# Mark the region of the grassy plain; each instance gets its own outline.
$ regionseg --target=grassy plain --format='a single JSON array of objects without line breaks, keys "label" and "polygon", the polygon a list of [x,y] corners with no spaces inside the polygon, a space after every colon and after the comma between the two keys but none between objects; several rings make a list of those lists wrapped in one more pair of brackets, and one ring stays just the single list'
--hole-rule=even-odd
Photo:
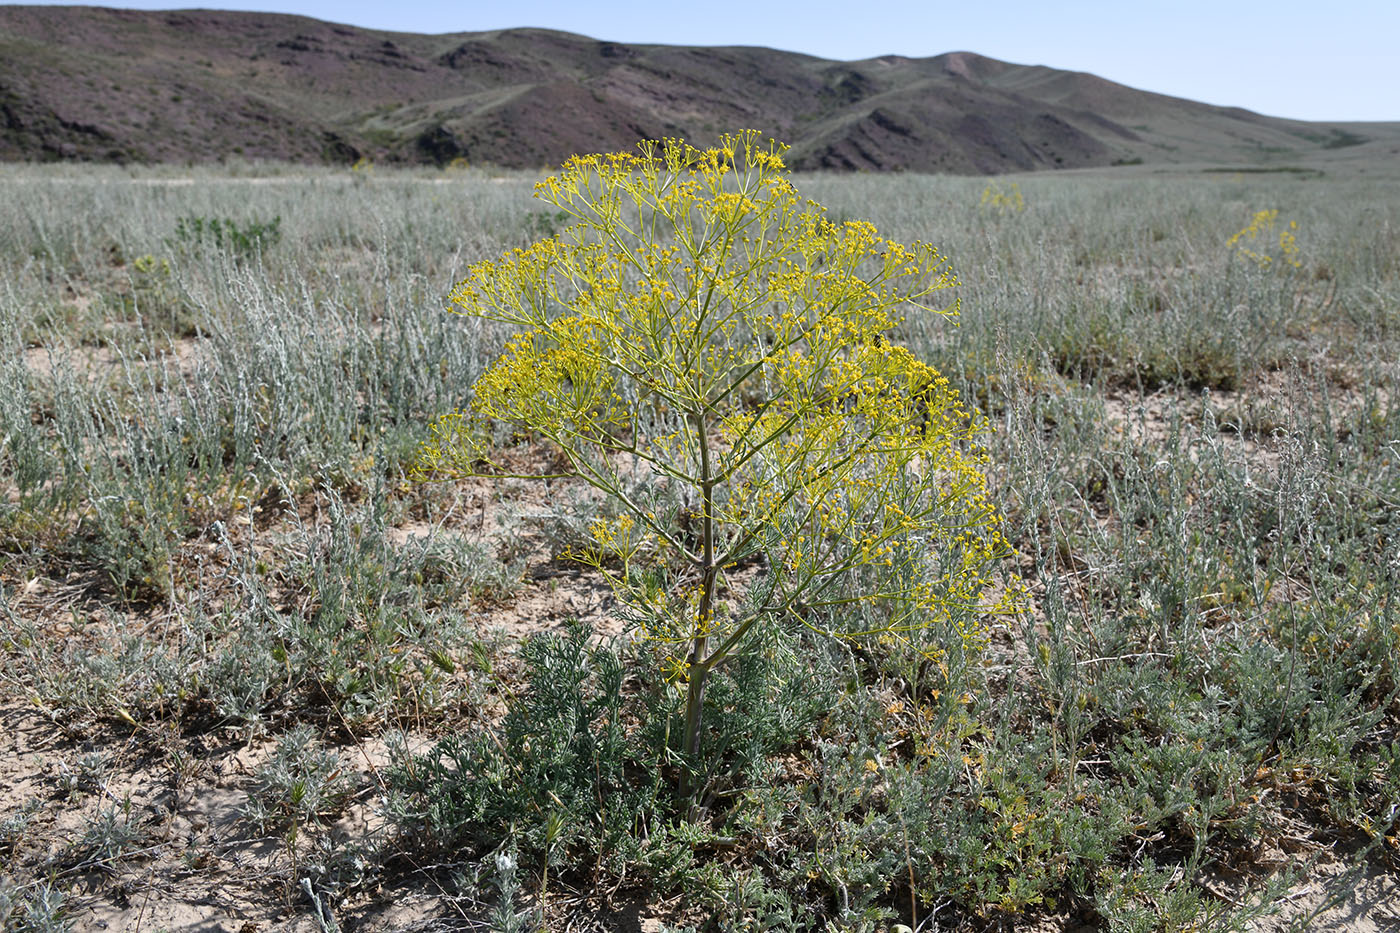
[{"label": "grassy plain", "polygon": [[[1160,929],[1280,929],[1254,914],[1325,907],[1319,892],[1348,896],[1362,877],[1395,892],[1400,765],[1400,183],[1374,174],[1139,172],[1020,176],[1024,210],[984,203],[985,179],[891,175],[797,177],[798,188],[840,218],[869,219],[894,238],[928,240],[953,257],[962,280],[962,323],[908,321],[906,343],[947,374],[989,419],[993,484],[1018,554],[1004,572],[1031,588],[1031,613],[993,620],[993,639],[976,663],[936,670],[896,645],[823,645],[795,631],[771,633],[711,690],[707,811],[693,826],[670,795],[679,696],[640,666],[597,581],[558,557],[601,506],[564,481],[545,491],[518,483],[409,484],[405,478],[430,417],[458,405],[505,335],[445,313],[444,296],[465,265],[554,232],[560,219],[529,198],[533,174],[244,167],[221,171],[10,166],[0,176],[0,664],[0,926],[16,929],[651,929]],[[1263,266],[1225,245],[1260,212],[1278,210]],[[1276,246],[1296,221],[1296,267]],[[1330,886],[1313,880],[1344,865],[1359,869]]]}]

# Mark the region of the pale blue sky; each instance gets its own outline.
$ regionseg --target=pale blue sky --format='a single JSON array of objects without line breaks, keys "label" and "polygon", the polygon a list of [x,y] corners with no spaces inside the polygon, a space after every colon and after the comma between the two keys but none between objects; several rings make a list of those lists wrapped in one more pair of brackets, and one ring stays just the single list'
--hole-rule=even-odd
[{"label": "pale blue sky", "polygon": [[[514,0],[486,3],[455,3],[409,0],[390,3],[343,0],[222,0],[213,7],[291,13],[373,28],[432,33],[485,30],[513,26],[549,27],[617,41],[709,45],[762,45],[837,59],[856,59],[891,53],[915,57],[962,49],[1014,62],[1088,71],[1131,86],[1217,104],[1241,106],[1271,115],[1318,120],[1400,120],[1400,0],[1273,0],[1180,0],[1171,3],[1154,0],[963,0],[959,3],[910,0],[793,3],[776,0],[627,0]],[[119,6],[147,9],[176,9],[193,4],[137,0]]]}]

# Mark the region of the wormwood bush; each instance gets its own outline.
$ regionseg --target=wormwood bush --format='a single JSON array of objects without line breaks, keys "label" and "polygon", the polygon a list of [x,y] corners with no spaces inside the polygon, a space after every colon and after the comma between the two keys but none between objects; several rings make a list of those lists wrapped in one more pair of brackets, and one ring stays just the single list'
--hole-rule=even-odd
[{"label": "wormwood bush", "polygon": [[295,833],[300,826],[317,825],[325,816],[337,814],[351,788],[351,783],[344,770],[344,763],[335,752],[318,747],[313,730],[302,723],[281,737],[271,759],[258,769],[255,775],[256,786],[250,794],[245,810],[246,816],[263,831],[276,829]]},{"label": "wormwood bush", "polygon": [[[621,504],[619,517],[594,523],[590,543],[570,556],[603,571],[643,638],[657,646],[669,676],[687,693],[683,753],[697,765],[705,681],[740,649],[753,626],[795,621],[832,636],[896,635],[931,628],[947,635],[938,652],[976,650],[984,635],[977,620],[992,563],[1007,551],[996,510],[986,497],[979,421],[968,414],[944,376],[889,339],[906,312],[952,317],[958,302],[935,306],[933,296],[958,284],[947,259],[926,243],[907,246],[881,237],[869,222],[831,223],[789,183],[780,146],[746,131],[702,152],[678,140],[641,144],[639,154],[576,155],[534,192],[574,221],[555,235],[475,267],[450,295],[459,312],[521,328],[475,386],[471,409],[440,418],[419,459],[422,477],[498,475],[581,478]],[[565,468],[553,473],[525,472],[493,447],[493,423],[545,440],[564,454]]]},{"label": "wormwood bush", "polygon": [[6,876],[0,876],[0,928],[18,933],[62,933],[72,928],[65,909],[65,897],[62,891],[50,882],[41,881],[27,887],[17,887]]}]

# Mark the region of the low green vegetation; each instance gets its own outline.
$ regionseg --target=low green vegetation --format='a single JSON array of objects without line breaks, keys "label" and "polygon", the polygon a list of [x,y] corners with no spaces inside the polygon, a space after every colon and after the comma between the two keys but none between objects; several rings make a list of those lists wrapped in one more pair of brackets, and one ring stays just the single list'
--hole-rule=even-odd
[{"label": "low green vegetation", "polygon": [[[987,582],[992,594],[1024,592],[1024,612],[977,610],[978,651],[948,651],[927,626],[903,634],[803,602],[744,632],[696,698],[675,671],[675,641],[647,637],[637,603],[612,597],[626,503],[593,493],[539,426],[485,422],[497,477],[410,480],[434,418],[466,406],[514,327],[446,312],[447,297],[471,266],[567,229],[567,219],[530,197],[536,178],[477,170],[209,172],[188,186],[168,171],[11,167],[0,179],[11,220],[0,229],[0,707],[6,725],[0,776],[0,925],[8,929],[158,928],[217,884],[246,918],[322,928],[620,928],[639,919],[677,929],[1001,930],[1022,923],[1130,931],[1242,929],[1319,859],[1400,871],[1400,394],[1400,192],[1385,183],[1259,175],[1021,177],[1016,184],[913,176],[795,176],[797,191],[897,242],[932,242],[957,265],[959,323],[912,314],[888,331],[986,423],[984,472],[1009,550]],[[747,556],[712,596],[736,604],[782,568],[766,551]],[[840,600],[870,582],[853,563],[822,599]],[[704,704],[699,754],[687,746],[688,702]],[[620,465],[615,486],[645,485],[646,473]]]},{"label": "low green vegetation", "polygon": [[231,219],[193,215],[176,219],[174,236],[167,243],[175,251],[203,248],[208,248],[242,258],[246,258],[274,246],[280,239],[280,214],[269,220],[251,220],[241,224]]}]

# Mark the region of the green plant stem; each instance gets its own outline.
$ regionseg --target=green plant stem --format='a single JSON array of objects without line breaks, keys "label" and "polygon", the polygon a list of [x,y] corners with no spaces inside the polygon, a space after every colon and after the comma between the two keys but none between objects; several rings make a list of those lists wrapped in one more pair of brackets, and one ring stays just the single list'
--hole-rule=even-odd
[{"label": "green plant stem", "polygon": [[702,572],[701,592],[689,665],[684,750],[687,760],[681,786],[681,797],[688,803],[689,819],[696,816],[695,797],[700,789],[693,784],[689,771],[691,764],[699,760],[703,693],[709,668],[705,654],[713,606],[713,596],[718,569],[715,563],[713,525],[713,478],[708,440],[703,414],[697,412],[692,418],[701,458],[702,538],[701,568]]}]

